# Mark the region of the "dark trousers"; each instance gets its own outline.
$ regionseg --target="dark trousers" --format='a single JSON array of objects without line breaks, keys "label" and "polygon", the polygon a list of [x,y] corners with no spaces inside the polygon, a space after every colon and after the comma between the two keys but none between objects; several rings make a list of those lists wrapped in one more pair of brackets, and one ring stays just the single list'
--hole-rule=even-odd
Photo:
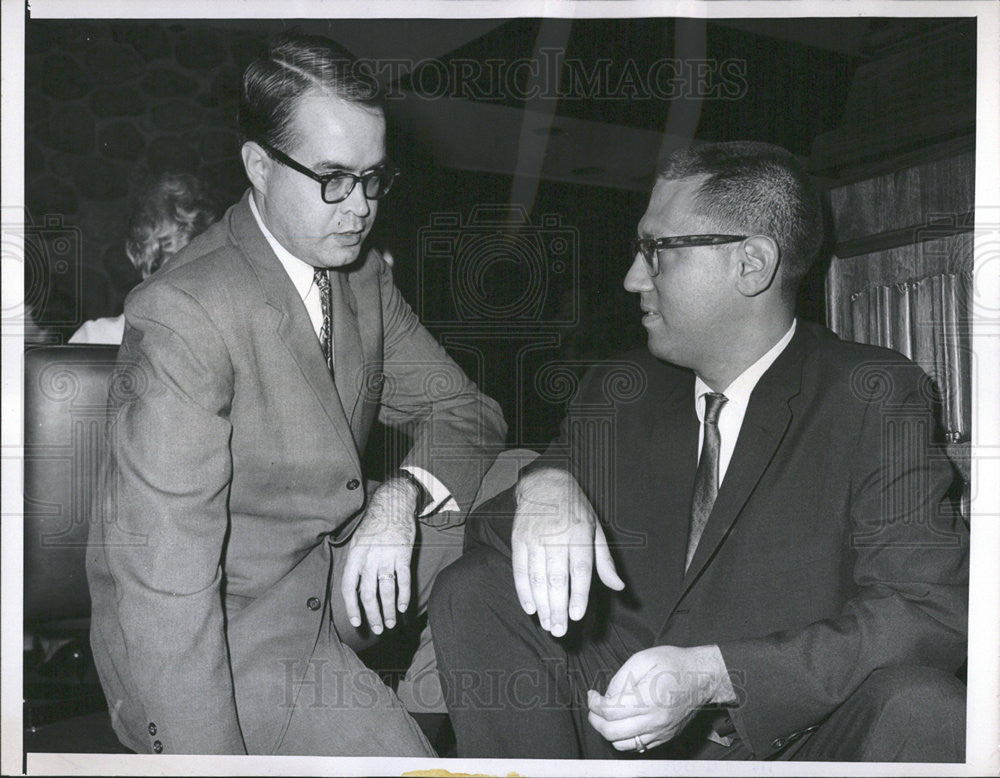
[{"label": "dark trousers", "polygon": [[[640,756],[615,751],[587,722],[586,691],[592,687],[603,693],[609,680],[629,656],[641,647],[610,625],[581,624],[561,641],[553,638],[519,608],[509,558],[491,546],[477,545],[438,576],[428,609],[445,696],[456,735],[459,757],[560,758],[753,759],[753,752],[737,737],[729,748],[705,739],[709,719],[718,718],[718,710],[699,715],[675,740]],[[954,676],[934,668],[898,666],[877,670],[814,731],[791,743],[774,758],[816,761],[890,761],[945,762],[964,761],[965,717],[965,687]]]}]

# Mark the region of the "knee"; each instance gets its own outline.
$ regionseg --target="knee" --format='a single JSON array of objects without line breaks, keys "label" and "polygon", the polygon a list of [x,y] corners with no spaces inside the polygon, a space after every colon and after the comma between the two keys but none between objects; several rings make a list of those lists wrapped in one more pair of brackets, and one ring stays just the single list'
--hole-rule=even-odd
[{"label": "knee", "polygon": [[866,679],[861,690],[877,714],[878,727],[888,730],[905,730],[918,738],[923,737],[931,741],[943,738],[951,742],[964,742],[966,697],[965,687],[954,675],[941,670],[919,666],[894,666],[876,670]]},{"label": "knee", "polygon": [[495,562],[489,558],[491,554],[500,555],[491,549],[477,548],[466,553],[439,573],[432,588],[428,606],[428,614],[435,636],[453,622],[465,623],[469,614],[481,614],[483,600],[490,588],[487,582],[492,573]]},{"label": "knee", "polygon": [[891,711],[897,708],[909,712],[921,710],[956,713],[965,711],[965,687],[954,675],[938,669],[919,666],[893,666],[875,670],[863,684],[875,705],[884,711]]},{"label": "knee", "polygon": [[464,590],[474,576],[474,572],[465,555],[446,567],[436,577],[431,592],[428,605],[429,618],[433,620],[439,612],[450,608],[453,602],[462,599]]}]

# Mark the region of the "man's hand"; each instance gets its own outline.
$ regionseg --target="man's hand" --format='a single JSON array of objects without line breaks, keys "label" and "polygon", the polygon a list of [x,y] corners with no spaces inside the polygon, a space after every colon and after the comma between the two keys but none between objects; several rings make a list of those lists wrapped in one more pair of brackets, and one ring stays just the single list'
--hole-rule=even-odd
[{"label": "man's hand", "polygon": [[341,587],[341,592],[351,624],[356,627],[362,626],[358,600],[360,596],[370,628],[377,635],[383,632],[383,613],[385,628],[394,628],[396,609],[403,613],[407,609],[411,594],[410,563],[416,533],[415,514],[419,491],[404,478],[394,478],[383,483],[373,494],[365,514],[349,542]]},{"label": "man's hand", "polygon": [[641,751],[661,745],[676,737],[697,711],[708,704],[732,704],[737,700],[723,659],[717,645],[689,647],[658,646],[638,652],[628,659],[611,680],[604,696],[593,690],[588,691],[589,723],[619,751]]},{"label": "man's hand", "polygon": [[542,627],[556,637],[564,635],[567,629],[567,605],[569,619],[578,620],[585,614],[593,569],[595,565],[600,580],[611,589],[620,590],[626,586],[616,572],[606,539],[591,505],[573,476],[564,470],[548,468],[535,471],[521,478],[517,487],[517,502],[511,539],[514,582],[521,606],[530,615],[537,612]]}]

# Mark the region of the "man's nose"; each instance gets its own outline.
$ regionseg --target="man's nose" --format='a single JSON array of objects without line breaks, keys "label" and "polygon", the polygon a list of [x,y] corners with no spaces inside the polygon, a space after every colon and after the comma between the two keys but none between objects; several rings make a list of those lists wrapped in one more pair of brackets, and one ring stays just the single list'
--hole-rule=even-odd
[{"label": "man's nose", "polygon": [[360,217],[367,217],[371,211],[371,205],[364,193],[364,187],[363,183],[359,181],[355,185],[348,197],[338,205],[342,210],[347,211]]},{"label": "man's nose", "polygon": [[638,293],[649,290],[653,288],[652,280],[646,267],[645,261],[638,252],[624,279],[624,286],[627,291],[634,293]]}]

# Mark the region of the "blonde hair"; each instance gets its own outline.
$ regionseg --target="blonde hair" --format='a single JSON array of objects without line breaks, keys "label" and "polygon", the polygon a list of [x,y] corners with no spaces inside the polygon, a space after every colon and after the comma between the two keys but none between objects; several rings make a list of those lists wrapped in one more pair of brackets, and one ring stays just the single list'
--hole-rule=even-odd
[{"label": "blonde hair", "polygon": [[130,219],[125,247],[128,258],[145,279],[161,266],[165,260],[182,249],[196,236],[218,219],[218,205],[207,193],[204,183],[196,176],[186,173],[167,172],[162,174],[142,191]]}]

